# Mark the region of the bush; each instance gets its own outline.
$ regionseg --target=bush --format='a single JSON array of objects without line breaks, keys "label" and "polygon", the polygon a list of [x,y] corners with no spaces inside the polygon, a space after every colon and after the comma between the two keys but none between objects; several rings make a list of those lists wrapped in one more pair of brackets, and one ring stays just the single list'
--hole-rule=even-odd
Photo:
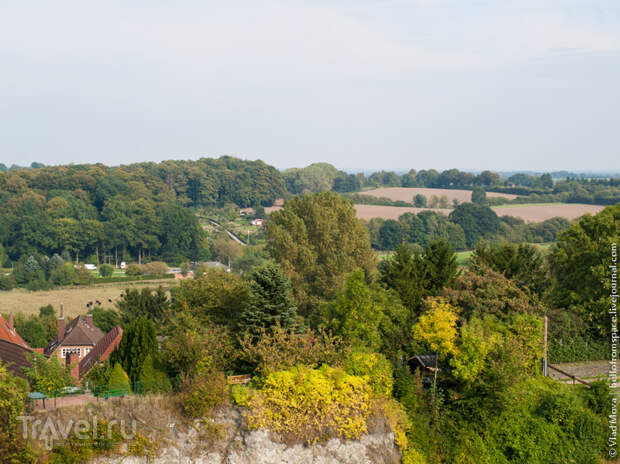
[{"label": "bush", "polygon": [[185,391],[182,396],[182,404],[185,415],[191,418],[201,418],[208,414],[213,408],[228,404],[230,399],[228,383],[226,377],[223,372],[199,368],[199,372],[188,384]]},{"label": "bush", "polygon": [[276,326],[269,331],[263,330],[258,338],[248,334],[240,341],[244,359],[259,374],[264,375],[281,370],[289,369],[297,365],[304,365],[309,367],[316,368],[323,364],[338,365],[346,355],[349,350],[341,338],[324,331],[314,332],[309,329],[305,332],[297,333],[280,328]]},{"label": "bush", "polygon": [[144,274],[153,275],[163,275],[168,273],[168,267],[166,263],[158,261],[148,263],[142,266]]},{"label": "bush", "polygon": [[354,352],[345,360],[345,368],[347,372],[352,375],[367,377],[370,385],[377,396],[384,398],[388,398],[392,397],[393,383],[392,365],[382,354],[372,353]]},{"label": "bush", "polygon": [[90,285],[93,281],[94,279],[92,273],[87,269],[83,266],[79,266],[76,270],[76,274],[77,274],[75,281],[76,284],[81,285]]},{"label": "bush", "polygon": [[6,291],[15,288],[16,284],[15,280],[12,275],[0,275],[0,291]]},{"label": "bush", "polygon": [[78,435],[77,430],[65,439],[67,440],[62,444],[55,446],[48,462],[51,464],[77,464],[91,461],[95,456],[109,453],[117,448],[124,438],[119,425],[114,423],[115,421],[98,420],[96,423],[96,429],[89,433],[82,433]]},{"label": "bush", "polygon": [[151,393],[166,392],[170,391],[172,387],[169,379],[163,371],[156,369],[150,353],[145,359],[139,374],[139,378],[141,393]]},{"label": "bush", "polygon": [[65,285],[70,285],[76,282],[77,278],[77,273],[72,264],[66,263],[58,267],[51,272],[50,279],[53,284],[58,286]]},{"label": "bush", "polygon": [[146,457],[148,462],[159,454],[160,444],[161,443],[151,440],[139,432],[136,433],[131,443],[128,448],[128,454],[134,456],[142,457]]},{"label": "bush", "polygon": [[125,274],[128,276],[136,276],[144,274],[143,270],[141,266],[135,263],[131,263],[127,266]]},{"label": "bush", "polygon": [[21,435],[21,429],[18,418],[24,414],[27,387],[21,384],[20,380],[7,371],[6,367],[0,361],[0,462],[5,463],[32,463],[37,461],[30,452],[28,445]]},{"label": "bush", "polygon": [[116,393],[127,394],[131,392],[130,383],[129,378],[126,372],[124,371],[119,363],[116,363],[110,375],[108,383],[108,389]]},{"label": "bush", "polygon": [[470,440],[460,443],[460,455],[468,455],[489,456],[486,460],[479,459],[471,462],[512,462],[545,463],[570,462],[588,464],[600,463],[601,452],[606,448],[606,421],[603,414],[597,416],[588,406],[586,394],[583,389],[561,384],[548,378],[537,377],[528,379],[515,386],[510,396],[506,398],[505,407],[501,413],[491,418],[484,430],[484,440]]},{"label": "bush", "polygon": [[601,360],[608,359],[610,355],[609,342],[602,340],[594,340],[587,337],[576,337],[567,339],[552,339],[549,345],[549,362],[553,363],[576,362],[580,361]]},{"label": "bush", "polygon": [[108,264],[102,264],[99,268],[99,273],[101,277],[108,277],[113,275],[114,271],[114,267]]},{"label": "bush", "polygon": [[253,392],[248,402],[249,410],[246,416],[249,429],[265,428],[279,434],[284,440],[302,441],[309,444],[335,437],[346,439],[357,439],[368,430],[366,424],[372,404],[372,390],[366,378],[351,375],[340,369],[323,366],[318,369],[299,367],[269,374],[263,381],[261,389]]},{"label": "bush", "polygon": [[58,358],[47,359],[42,354],[36,353],[26,355],[32,367],[24,368],[25,374],[29,381],[32,391],[40,392],[48,395],[52,394],[65,387],[74,385],[74,380],[71,376],[67,367],[60,363]]}]

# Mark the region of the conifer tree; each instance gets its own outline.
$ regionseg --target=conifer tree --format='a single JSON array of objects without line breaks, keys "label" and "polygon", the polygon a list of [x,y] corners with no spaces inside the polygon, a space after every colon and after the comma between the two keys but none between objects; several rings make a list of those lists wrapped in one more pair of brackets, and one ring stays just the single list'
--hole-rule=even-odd
[{"label": "conifer tree", "polygon": [[155,356],[158,348],[155,327],[152,321],[143,316],[136,319],[128,325],[124,331],[122,339],[117,350],[113,353],[112,360],[113,363],[120,363],[122,368],[126,371],[133,382],[137,381],[139,377],[140,371],[145,360],[150,355]]},{"label": "conifer tree", "polygon": [[456,255],[453,249],[449,246],[445,240],[434,240],[425,247],[423,258],[426,275],[426,281],[425,283],[426,289],[431,295],[435,296],[441,291],[443,287],[448,287],[452,285],[459,273]]},{"label": "conifer tree", "polygon": [[240,318],[239,325],[241,329],[256,333],[262,328],[268,328],[278,325],[283,328],[289,330],[295,327],[297,315],[297,308],[292,293],[291,282],[276,264],[269,264],[254,271],[249,284],[249,295],[247,304]]},{"label": "conifer tree", "polygon": [[381,274],[381,280],[384,285],[395,290],[399,295],[404,306],[413,311],[418,307],[425,292],[425,270],[424,263],[420,255],[412,252],[407,244],[401,243],[397,248],[394,255],[384,265],[380,266]]},{"label": "conifer tree", "polygon": [[116,392],[121,391],[125,393],[129,393],[131,391],[129,378],[127,374],[119,363],[116,363],[112,371],[108,384],[108,389],[116,391]]},{"label": "conifer tree", "polygon": [[140,387],[142,393],[168,391],[171,389],[171,385],[170,381],[164,372],[156,368],[152,356],[149,354],[145,359],[142,365],[139,376]]}]

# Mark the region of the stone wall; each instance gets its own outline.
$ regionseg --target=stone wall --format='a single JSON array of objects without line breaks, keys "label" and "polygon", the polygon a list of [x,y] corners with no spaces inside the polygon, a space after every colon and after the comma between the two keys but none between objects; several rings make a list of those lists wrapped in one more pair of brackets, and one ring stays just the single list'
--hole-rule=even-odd
[{"label": "stone wall", "polygon": [[[161,447],[157,456],[153,458],[130,456],[121,456],[98,458],[91,464],[261,464],[396,464],[400,462],[400,453],[394,442],[393,433],[384,427],[380,427],[358,440],[348,440],[332,439],[327,442],[310,445],[283,443],[267,431],[248,431],[244,429],[239,411],[232,408],[228,408],[218,413],[209,427],[209,433],[198,423],[188,429],[180,430],[171,424],[168,440],[161,440]],[[217,430],[215,439],[212,430]]]}]

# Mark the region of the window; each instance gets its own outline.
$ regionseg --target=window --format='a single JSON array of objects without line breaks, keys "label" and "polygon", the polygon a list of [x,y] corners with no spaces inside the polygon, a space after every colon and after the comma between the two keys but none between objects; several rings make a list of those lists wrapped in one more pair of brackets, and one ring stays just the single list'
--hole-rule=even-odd
[{"label": "window", "polygon": [[62,359],[66,359],[69,354],[77,354],[79,358],[80,356],[81,358],[81,348],[62,348],[61,353]]}]

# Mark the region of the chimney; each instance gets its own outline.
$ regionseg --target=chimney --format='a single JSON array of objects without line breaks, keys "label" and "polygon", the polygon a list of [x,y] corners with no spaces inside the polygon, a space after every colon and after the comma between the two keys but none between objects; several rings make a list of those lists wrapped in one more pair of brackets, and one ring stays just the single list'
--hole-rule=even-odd
[{"label": "chimney", "polygon": [[10,329],[14,329],[14,315],[11,313],[9,317],[9,319],[8,324]]},{"label": "chimney", "polygon": [[61,303],[60,308],[60,316],[58,320],[57,327],[57,342],[61,342],[64,337],[65,331],[65,325],[63,313],[63,306]]},{"label": "chimney", "polygon": [[89,326],[94,327],[93,319],[93,315],[91,314],[87,314],[86,317],[86,321]]},{"label": "chimney", "polygon": [[79,380],[79,355],[76,353],[71,353],[67,355],[66,362],[67,364],[70,368],[70,374],[75,380]]}]

